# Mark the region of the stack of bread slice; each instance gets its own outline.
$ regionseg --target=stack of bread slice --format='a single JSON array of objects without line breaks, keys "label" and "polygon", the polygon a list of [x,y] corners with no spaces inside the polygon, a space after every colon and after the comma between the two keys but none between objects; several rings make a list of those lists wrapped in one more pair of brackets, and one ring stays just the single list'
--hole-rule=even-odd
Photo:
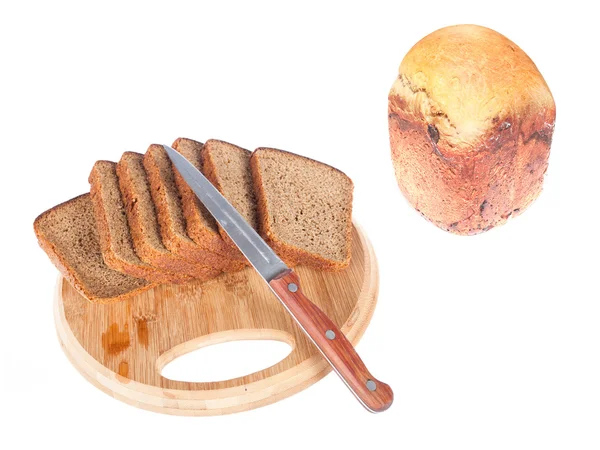
[{"label": "stack of bread slice", "polygon": [[[171,163],[164,148],[152,144],[144,154],[125,152],[119,162],[97,161],[89,175],[90,191],[42,213],[34,222],[34,228],[41,246],[61,272],[81,294],[91,301],[101,303],[118,301],[162,283],[182,284],[213,279],[221,274],[242,270],[250,264],[198,199]],[[277,149],[260,148],[252,152],[224,141],[210,140],[204,144],[180,137],[172,146],[201,171],[273,248],[288,265],[304,264],[323,270],[342,270],[350,263],[353,183],[345,174],[323,163]]]}]

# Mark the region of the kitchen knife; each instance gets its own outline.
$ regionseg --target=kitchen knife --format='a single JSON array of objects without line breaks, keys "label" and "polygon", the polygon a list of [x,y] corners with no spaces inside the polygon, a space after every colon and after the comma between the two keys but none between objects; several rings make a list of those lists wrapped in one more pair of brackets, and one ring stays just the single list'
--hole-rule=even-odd
[{"label": "kitchen knife", "polygon": [[386,410],[393,403],[393,392],[388,385],[375,379],[369,372],[350,342],[330,319],[302,293],[299,278],[295,272],[288,267],[210,182],[205,176],[180,154],[169,146],[163,146],[175,167],[200,200],[270,287],[272,291],[351,391],[369,412],[380,412]]}]

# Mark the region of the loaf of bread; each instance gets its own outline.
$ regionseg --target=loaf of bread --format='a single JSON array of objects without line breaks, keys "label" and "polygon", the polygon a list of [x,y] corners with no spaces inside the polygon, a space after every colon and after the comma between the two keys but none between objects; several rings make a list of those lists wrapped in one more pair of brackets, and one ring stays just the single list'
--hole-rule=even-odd
[{"label": "loaf of bread", "polygon": [[[93,302],[103,303],[122,300],[161,283],[184,283],[213,279],[223,272],[240,270],[250,265],[224,231],[218,225],[174,167],[162,146],[151,145],[145,155],[126,151],[117,164],[109,161],[97,161],[89,176],[90,192],[48,210],[35,220],[34,227],[39,243],[64,276],[80,293]],[[353,183],[345,174],[329,166],[282,150],[261,148],[252,153],[240,147],[222,141],[210,140],[205,144],[180,138],[173,144],[193,165],[202,169],[207,177],[252,226],[262,234],[284,261],[291,265],[304,264],[325,270],[341,270],[349,264]]]},{"label": "loaf of bread", "polygon": [[389,129],[393,163],[398,184],[405,197],[420,213],[440,228],[459,234],[476,234],[502,224],[510,217],[521,213],[539,196],[547,166],[555,118],[555,104],[549,89],[534,63],[518,46],[502,35],[490,29],[473,25],[460,25],[441,29],[425,37],[410,50],[401,63],[398,76],[389,93]]}]

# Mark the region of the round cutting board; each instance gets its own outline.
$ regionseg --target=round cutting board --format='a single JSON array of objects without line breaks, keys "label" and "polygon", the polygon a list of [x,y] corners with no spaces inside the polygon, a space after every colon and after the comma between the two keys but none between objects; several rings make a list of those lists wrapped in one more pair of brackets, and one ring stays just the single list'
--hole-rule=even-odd
[{"label": "round cutting board", "polygon": [[[225,274],[201,285],[162,285],[122,302],[111,304],[94,304],[79,295],[65,279],[58,278],[55,300],[55,322],[60,343],[69,360],[89,382],[115,398],[138,407],[158,412],[183,415],[217,415],[242,411],[266,405],[290,396],[313,384],[331,371],[318,351],[303,334],[257,273],[249,268],[240,272]],[[372,247],[362,230],[355,226],[353,232],[352,259],[349,267],[342,272],[322,272],[304,267],[297,268],[305,294],[335,322],[353,344],[357,343],[368,325],[375,307],[378,290],[378,270]],[[229,341],[266,339],[287,342],[292,348],[291,353],[279,363],[258,372],[234,379],[211,382],[188,382],[171,380],[160,375],[164,366],[179,356],[199,348]]]}]

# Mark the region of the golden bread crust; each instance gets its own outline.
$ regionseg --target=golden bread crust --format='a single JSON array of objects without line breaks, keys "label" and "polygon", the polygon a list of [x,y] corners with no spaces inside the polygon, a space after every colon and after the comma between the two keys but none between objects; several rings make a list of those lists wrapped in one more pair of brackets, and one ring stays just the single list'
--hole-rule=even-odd
[{"label": "golden bread crust", "polygon": [[439,30],[424,38],[411,49],[400,65],[400,72],[390,91],[388,106],[389,129],[393,163],[399,187],[410,203],[428,219],[439,227],[457,234],[476,234],[503,223],[510,217],[523,212],[539,195],[547,167],[556,111],[552,96],[543,78],[529,57],[511,41],[493,30],[472,25],[460,25]]},{"label": "golden bread crust", "polygon": [[473,25],[458,25],[440,29],[425,37],[412,47],[403,60],[399,68],[399,75],[390,92],[390,97],[396,96],[406,101],[406,111],[436,127],[439,133],[440,146],[446,144],[459,153],[478,150],[481,136],[487,134],[506,118],[537,114],[554,109],[554,100],[546,82],[533,62],[517,45],[499,33],[484,27]]}]

